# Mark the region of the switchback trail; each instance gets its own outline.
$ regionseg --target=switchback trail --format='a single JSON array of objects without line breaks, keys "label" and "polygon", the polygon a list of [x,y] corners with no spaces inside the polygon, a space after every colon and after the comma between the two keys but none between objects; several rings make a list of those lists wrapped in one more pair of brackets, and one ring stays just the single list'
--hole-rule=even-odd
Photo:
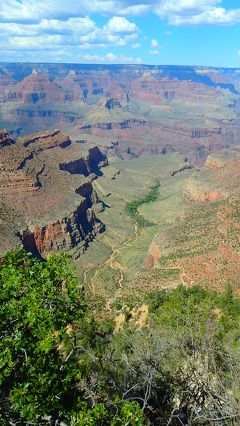
[{"label": "switchback trail", "polygon": [[[126,247],[131,245],[135,242],[142,237],[143,233],[140,227],[134,222],[134,234],[128,239],[120,246],[116,248],[112,248],[112,253],[110,257],[100,266],[96,270],[93,276],[90,281],[89,287],[94,294],[95,290],[95,284],[97,281],[97,277],[99,273],[105,266],[109,266],[112,269],[120,273],[120,277],[117,282],[117,289],[113,297],[107,303],[108,308],[110,309],[110,304],[114,302],[118,296],[120,291],[123,287],[124,275],[123,271],[124,269],[122,265],[116,260],[122,250]],[[88,283],[87,282],[87,275],[90,270],[94,269],[94,267],[90,267],[85,269],[84,274],[84,284]]]},{"label": "switchback trail", "polygon": [[[106,266],[110,267],[113,270],[120,273],[120,277],[117,282],[117,289],[112,299],[108,300],[108,305],[117,298],[120,292],[123,287],[124,275],[124,267],[116,260],[122,250],[127,246],[131,245],[141,238],[143,234],[141,227],[142,222],[146,223],[145,219],[141,217],[141,216],[138,210],[139,206],[146,203],[150,203],[156,200],[158,196],[159,192],[160,185],[160,181],[156,182],[155,186],[151,187],[147,195],[139,199],[127,204],[126,210],[127,210],[131,217],[135,219],[134,224],[134,235],[125,241],[121,246],[117,248],[111,247],[112,253],[110,257],[101,265],[96,269],[94,274],[90,281],[89,286],[92,292],[95,293],[95,285],[99,272]],[[88,267],[84,272],[84,283],[87,284],[87,275],[90,270],[94,269],[94,265],[93,267]],[[149,224],[151,223],[147,221]]]}]

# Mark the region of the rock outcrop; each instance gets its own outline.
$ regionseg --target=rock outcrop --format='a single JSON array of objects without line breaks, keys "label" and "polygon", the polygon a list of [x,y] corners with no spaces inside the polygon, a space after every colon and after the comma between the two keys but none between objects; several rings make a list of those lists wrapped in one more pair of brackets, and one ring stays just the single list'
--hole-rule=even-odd
[{"label": "rock outcrop", "polygon": [[122,108],[121,104],[117,98],[110,98],[112,99],[108,99],[105,104],[105,107],[110,110],[113,109],[118,108]]},{"label": "rock outcrop", "polygon": [[59,220],[41,227],[34,227],[31,229],[25,230],[20,234],[22,242],[24,248],[29,250],[34,240],[32,247],[36,247],[34,254],[38,253],[43,256],[52,251],[67,251],[75,248],[78,255],[86,250],[89,245],[99,233],[104,231],[104,225],[99,221],[97,219],[93,211],[87,207],[88,203],[83,201],[77,208],[76,210]]},{"label": "rock outcrop", "polygon": [[188,200],[194,202],[208,202],[208,201],[212,202],[221,200],[224,198],[224,194],[222,190],[209,188],[207,186],[202,184],[198,184],[190,179],[186,188],[185,195]]},{"label": "rock outcrop", "polygon": [[15,86],[14,92],[12,88],[8,93],[9,99],[19,99],[25,103],[31,103],[35,104],[41,101],[64,101],[65,97],[64,90],[54,82],[49,80],[48,78],[33,71],[32,75],[29,76]]},{"label": "rock outcrop", "polygon": [[[106,158],[97,147],[93,147],[86,153],[81,152],[82,146],[72,142],[67,135],[58,130],[54,130],[19,138],[16,143],[11,140],[6,131],[2,131],[0,135],[4,162],[0,166],[0,206],[2,213],[0,228],[0,235],[5,243],[0,246],[1,253],[20,244],[35,255],[44,256],[53,251],[74,249],[75,256],[79,256],[83,252],[99,233],[104,232],[104,224],[96,217],[95,206],[101,202],[92,186],[92,180],[96,179],[100,173],[101,167],[107,165]],[[66,167],[60,167],[64,163]]]},{"label": "rock outcrop", "polygon": [[15,136],[20,131],[25,134],[44,129],[58,127],[79,139],[89,134],[95,138],[95,144],[99,143],[99,138],[104,139],[107,146],[111,146],[113,140],[118,141],[117,156],[124,158],[134,158],[144,154],[154,154],[164,152],[165,148],[183,153],[196,164],[202,165],[209,154],[225,147],[237,144],[239,139],[240,105],[238,93],[240,89],[239,80],[239,73],[234,70],[214,69],[191,67],[157,66],[151,67],[143,65],[92,66],[61,64],[28,64],[5,64],[0,67],[0,110],[2,123],[13,123],[12,131]]},{"label": "rock outcrop", "polygon": [[[156,267],[159,280],[158,285],[165,287],[171,287],[177,285],[181,282],[184,286],[200,285],[211,290],[224,291],[225,286],[230,282],[233,286],[235,291],[239,293],[240,254],[239,245],[239,213],[240,191],[239,187],[240,167],[240,158],[233,157],[233,151],[227,149],[216,155],[211,154],[204,167],[197,171],[191,170],[182,182],[186,182],[182,190],[181,212],[176,213],[175,219],[168,223],[160,229],[149,248],[149,253],[145,256],[150,275],[154,285],[154,271],[150,270]],[[164,206],[164,199],[163,204],[159,203],[159,212]],[[176,179],[182,179],[182,175],[176,175]],[[161,188],[164,192],[164,183]]]},{"label": "rock outcrop", "polygon": [[108,164],[108,162],[105,155],[100,151],[98,147],[94,147],[89,149],[88,157],[84,158],[80,158],[72,161],[59,164],[59,170],[66,171],[71,174],[82,174],[86,177],[93,173],[100,175],[100,169]]},{"label": "rock outcrop", "polygon": [[161,254],[160,249],[158,245],[155,241],[153,241],[150,246],[149,249],[149,257],[147,263],[149,268],[151,269],[155,267],[158,261],[161,257]]},{"label": "rock outcrop", "polygon": [[1,131],[0,132],[0,148],[7,146],[8,146],[14,143],[14,141],[10,138],[6,129]]},{"label": "rock outcrop", "polygon": [[117,140],[118,144],[118,151],[123,157],[128,158],[129,148],[131,149],[131,156],[138,157],[147,154],[159,154],[174,151],[185,153],[193,163],[202,165],[211,151],[219,151],[224,144],[231,139],[232,144],[238,143],[239,131],[233,132],[228,125],[222,124],[222,127],[211,129],[197,129],[185,128],[182,126],[174,124],[170,126],[160,124],[153,121],[141,120],[135,118],[110,122],[100,122],[78,126],[78,134],[95,136],[97,138],[103,138],[109,142],[110,147],[112,144],[112,140]]}]

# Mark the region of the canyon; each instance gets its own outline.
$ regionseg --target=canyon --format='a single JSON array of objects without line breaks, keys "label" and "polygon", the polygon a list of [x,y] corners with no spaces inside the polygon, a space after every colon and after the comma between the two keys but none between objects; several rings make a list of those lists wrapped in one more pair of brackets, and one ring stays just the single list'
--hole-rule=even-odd
[{"label": "canyon", "polygon": [[192,160],[201,165],[209,153],[239,142],[239,69],[134,65],[108,65],[48,64],[16,64],[0,63],[0,128],[8,128],[10,136],[16,137],[54,128],[67,132],[73,140],[97,140],[97,144],[105,149],[111,150],[111,154],[124,158],[133,158],[147,154],[168,152],[172,150],[184,153]]},{"label": "canyon", "polygon": [[[187,286],[198,284],[211,289],[223,290],[230,280],[236,291],[240,291],[238,280],[240,259],[239,233],[240,115],[240,70],[223,68],[125,65],[23,64],[0,63],[0,147],[1,156],[0,171],[0,256],[13,248],[21,246],[36,256],[43,258],[54,252],[65,251],[72,255],[78,275],[88,290],[112,300],[123,295],[128,297],[131,292],[157,288],[172,288],[181,283]],[[137,221],[126,213],[126,205],[146,195],[157,182],[161,182],[157,199],[149,203],[142,203],[137,210]]]},{"label": "canyon", "polygon": [[107,165],[107,159],[99,150],[97,146],[93,146],[85,153],[72,143],[68,136],[58,130],[35,134],[29,137],[23,137],[14,142],[9,136],[5,129],[0,133],[1,151],[0,186],[0,198],[1,220],[0,228],[1,242],[1,254],[15,246],[22,245],[27,250],[38,256],[43,256],[52,251],[67,250],[77,247],[76,257],[85,250],[97,234],[104,231],[104,224],[98,219],[96,214],[97,210],[104,208],[93,189],[92,182],[96,177],[102,167]]}]

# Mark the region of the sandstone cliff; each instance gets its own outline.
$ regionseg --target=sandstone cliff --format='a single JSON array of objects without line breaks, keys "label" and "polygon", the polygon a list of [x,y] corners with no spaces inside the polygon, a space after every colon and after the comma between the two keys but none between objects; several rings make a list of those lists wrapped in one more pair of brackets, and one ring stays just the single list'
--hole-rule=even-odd
[{"label": "sandstone cliff", "polygon": [[95,207],[98,203],[103,208],[99,199],[92,186],[92,180],[97,178],[101,173],[101,167],[107,165],[106,158],[97,147],[93,147],[88,152],[82,153],[80,144],[73,144],[67,135],[57,130],[53,130],[18,139],[16,143],[11,140],[6,131],[2,131],[0,135],[3,162],[0,168],[0,205],[2,213],[0,225],[1,244],[0,249],[1,253],[20,244],[36,255],[44,256],[51,251],[66,250],[74,249],[75,256],[79,256],[95,238],[97,234],[104,231],[104,226],[96,216]]},{"label": "sandstone cliff", "polygon": [[[15,136],[21,132],[26,134],[48,128],[57,127],[80,139],[87,134],[95,138],[95,144],[99,144],[99,139],[103,139],[106,147],[110,147],[113,141],[119,142],[115,155],[124,158],[137,157],[141,155],[175,151],[183,153],[196,164],[202,165],[209,154],[225,147],[237,144],[239,139],[240,105],[238,93],[240,89],[237,72],[233,70],[227,72],[223,69],[201,69],[194,67],[150,67],[141,65],[129,66],[97,66],[46,64],[5,64],[0,70],[0,119],[4,126],[12,123],[11,130]],[[113,149],[111,155],[115,154]]]}]

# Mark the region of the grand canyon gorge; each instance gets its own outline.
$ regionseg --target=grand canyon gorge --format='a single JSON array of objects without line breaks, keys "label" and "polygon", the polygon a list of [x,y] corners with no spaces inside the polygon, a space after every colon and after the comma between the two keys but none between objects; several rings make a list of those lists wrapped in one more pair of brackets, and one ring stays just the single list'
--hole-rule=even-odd
[{"label": "grand canyon gorge", "polygon": [[[238,281],[236,271],[240,272],[239,231],[239,195],[238,182],[240,166],[240,97],[240,69],[135,65],[117,66],[54,64],[0,64],[0,81],[1,167],[0,182],[1,204],[1,254],[19,245],[39,257],[46,257],[49,253],[63,250],[72,253],[79,274],[86,285],[97,293],[110,297],[112,292],[129,292],[133,288],[175,287],[179,282],[188,286],[200,284],[211,289],[222,289],[230,279],[238,292]],[[146,194],[158,180],[160,185],[156,199],[153,203],[142,203],[137,210],[135,219],[129,216],[125,206]],[[114,284],[109,290],[107,282],[109,275]],[[146,222],[143,226],[137,222],[139,217]]]},{"label": "grand canyon gorge", "polygon": [[0,421],[0,425],[99,426],[238,426],[240,421],[239,378],[240,213],[240,68],[219,68],[199,66],[97,65],[38,63],[5,63],[0,63],[0,314]]}]

